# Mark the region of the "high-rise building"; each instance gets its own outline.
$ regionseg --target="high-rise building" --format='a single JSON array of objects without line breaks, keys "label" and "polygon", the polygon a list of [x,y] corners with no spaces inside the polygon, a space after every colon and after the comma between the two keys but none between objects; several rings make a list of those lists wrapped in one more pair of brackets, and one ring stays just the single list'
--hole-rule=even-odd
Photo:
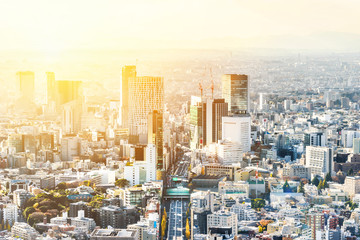
[{"label": "high-rise building", "polygon": [[241,146],[243,152],[249,152],[251,149],[251,120],[250,116],[246,115],[238,115],[240,116],[222,117],[222,139],[224,140],[226,139],[230,141],[239,143]]},{"label": "high-rise building", "polygon": [[56,95],[55,78],[55,73],[53,72],[46,72],[47,88],[47,104],[51,104],[51,102],[55,102],[56,100]]},{"label": "high-rise building", "polygon": [[356,130],[351,130],[345,129],[347,130],[342,130],[341,135],[341,144],[346,148],[351,148],[353,147],[353,143],[354,139],[359,138],[360,138],[360,131]]},{"label": "high-rise building", "polygon": [[326,174],[329,173],[331,174],[333,170],[333,149],[328,147],[313,146],[309,146],[307,147],[306,148],[306,167],[310,167],[311,171],[312,177],[317,175],[325,177]]},{"label": "high-rise building", "polygon": [[326,141],[326,137],[324,133],[322,132],[312,132],[308,133],[305,133],[304,136],[304,145],[307,146],[325,146],[326,144],[325,139]]},{"label": "high-rise building", "polygon": [[192,130],[191,143],[192,148],[203,146],[216,142],[222,138],[222,117],[228,115],[228,105],[224,99],[208,99],[203,101],[202,102],[200,98],[192,97],[192,103],[190,107],[190,122]]},{"label": "high-rise building", "polygon": [[203,112],[202,110],[203,106],[201,102],[201,98],[199,97],[193,96],[191,97],[190,112],[190,128],[191,132],[190,147],[193,149],[199,148],[203,143],[203,126],[202,128],[203,120]]},{"label": "high-rise building", "polygon": [[148,137],[148,126],[147,122],[148,118],[148,114],[155,110],[162,112],[164,107],[164,82],[162,77],[152,77],[147,76],[141,77],[131,78],[128,84],[129,88],[129,129],[130,135],[136,136],[139,138],[138,142],[143,143],[147,143]]},{"label": "high-rise building", "polygon": [[148,144],[146,148],[146,153],[145,151],[146,159],[146,180],[147,182],[156,180],[157,159],[157,155],[156,151],[157,149],[155,145],[153,144]]},{"label": "high-rise building", "polygon": [[312,239],[316,239],[317,231],[320,231],[324,229],[325,219],[324,214],[322,213],[313,212],[306,215],[305,222],[307,226],[311,229]]},{"label": "high-rise building", "polygon": [[122,122],[122,127],[126,128],[128,127],[129,113],[128,114],[129,106],[129,81],[136,78],[136,66],[124,66],[122,69],[122,75],[121,92],[121,96],[122,102],[121,106],[122,118],[121,116]]},{"label": "high-rise building", "polygon": [[148,119],[148,143],[150,144],[154,144],[156,147],[156,168],[160,170],[164,168],[163,157],[163,115],[160,111],[155,110],[149,114]]},{"label": "high-rise building", "polygon": [[59,80],[55,82],[56,93],[56,97],[57,105],[59,106],[72,101],[77,100],[81,100],[83,92],[82,87],[82,81],[61,80]]},{"label": "high-rise building", "polygon": [[28,71],[24,71],[26,72],[17,72],[17,75],[19,87],[20,97],[27,101],[31,101],[32,102],[34,101],[35,91],[35,76],[34,72]]},{"label": "high-rise building", "polygon": [[222,76],[222,96],[228,104],[228,111],[234,114],[241,114],[248,113],[250,109],[249,100],[249,88],[248,77],[247,75],[233,74],[226,74]]},{"label": "high-rise building", "polygon": [[62,128],[65,134],[71,134],[79,132],[81,129],[81,117],[83,110],[83,98],[82,81],[77,81],[61,80],[55,82],[56,94],[56,107],[59,112],[61,112],[62,118],[61,117]]},{"label": "high-rise building", "polygon": [[207,116],[203,118],[203,135],[204,145],[216,142],[221,139],[222,139],[222,117],[228,115],[228,103],[226,103],[224,99],[208,99],[204,105],[206,105],[202,108],[203,112],[203,116]]},{"label": "high-rise building", "polygon": [[356,154],[360,154],[360,138],[354,138],[353,141],[353,153]]}]

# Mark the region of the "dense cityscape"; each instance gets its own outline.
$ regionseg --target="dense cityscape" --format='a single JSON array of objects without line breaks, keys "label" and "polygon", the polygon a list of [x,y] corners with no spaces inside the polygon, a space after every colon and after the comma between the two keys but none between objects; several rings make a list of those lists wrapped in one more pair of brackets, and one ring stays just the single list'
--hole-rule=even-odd
[{"label": "dense cityscape", "polygon": [[2,93],[0,100],[0,240],[294,240],[360,240],[360,29],[358,25],[360,2],[333,0],[250,0],[181,0],[106,0],[49,1],[45,0],[0,1],[0,81]]},{"label": "dense cityscape", "polygon": [[[196,66],[183,71],[191,72],[187,85],[179,83],[166,86],[164,77],[138,75],[136,65],[122,65],[118,98],[111,99],[90,97],[82,81],[58,80],[55,72],[46,72],[45,103],[40,102],[35,92],[36,73],[22,70],[14,74],[18,82],[17,92],[1,120],[1,239],[48,239],[355,239],[359,236],[360,168],[359,82],[360,57],[336,55],[338,62],[328,63],[329,56],[307,57],[303,60],[300,55],[280,58],[275,65],[259,58],[239,67],[236,57],[230,56],[228,66],[221,66],[223,59],[210,63],[205,61],[201,70]],[[329,73],[325,77],[319,70]],[[277,82],[275,86],[266,82]]]}]

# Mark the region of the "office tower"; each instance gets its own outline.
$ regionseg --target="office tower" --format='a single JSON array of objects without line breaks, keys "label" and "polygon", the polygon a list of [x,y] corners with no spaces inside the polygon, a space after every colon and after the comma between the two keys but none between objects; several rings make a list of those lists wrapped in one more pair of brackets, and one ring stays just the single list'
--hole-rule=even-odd
[{"label": "office tower", "polygon": [[61,140],[61,160],[64,161],[72,161],[74,156],[76,156],[85,155],[88,146],[87,141],[78,137],[74,136],[64,136]]},{"label": "office tower", "polygon": [[216,142],[221,139],[222,139],[222,117],[228,115],[228,103],[226,103],[224,99],[207,99],[206,103],[203,103],[203,109],[202,107],[203,113],[203,127],[203,139],[204,143],[202,144],[206,145],[211,143]]},{"label": "office tower", "polygon": [[128,85],[129,87],[129,129],[130,135],[135,136],[135,142],[139,138],[138,142],[143,143],[147,143],[148,137],[148,126],[147,122],[148,118],[148,114],[155,110],[162,112],[164,108],[164,82],[162,77],[152,77],[147,76],[141,77],[132,78]]},{"label": "office tower", "polygon": [[304,145],[307,146],[325,146],[326,144],[325,140],[326,140],[325,134],[322,132],[313,132],[311,133],[305,133],[304,136]]},{"label": "office tower", "polygon": [[82,81],[61,80],[59,80],[55,82],[56,93],[56,97],[57,105],[59,106],[72,101],[77,100],[82,100],[83,95],[82,82]]},{"label": "office tower", "polygon": [[157,149],[155,145],[153,144],[148,144],[146,148],[146,154],[145,152],[146,158],[146,180],[147,182],[156,180],[157,161],[157,155],[156,151]]},{"label": "office tower", "polygon": [[110,205],[112,206],[101,207],[100,210],[101,227],[106,228],[110,226],[114,228],[126,228],[128,224],[132,224],[138,222],[136,221],[140,220],[138,210],[134,207],[122,208],[115,206]]},{"label": "office tower", "polygon": [[201,97],[191,96],[190,113],[190,134],[191,132],[190,141],[190,148],[193,149],[199,148],[203,143],[203,139],[202,133],[203,135],[202,124],[202,114],[202,108],[203,106],[201,102]]},{"label": "office tower", "polygon": [[216,142],[222,138],[222,117],[228,115],[228,105],[224,99],[208,99],[201,102],[201,98],[192,97],[190,109],[190,120],[192,136],[192,148],[197,148],[211,143]]},{"label": "office tower", "polygon": [[55,82],[56,94],[56,107],[58,112],[61,112],[61,117],[62,129],[65,134],[73,134],[79,132],[81,129],[81,118],[83,110],[83,101],[82,82],[78,81],[60,80]]},{"label": "office tower", "polygon": [[24,152],[24,146],[23,135],[19,134],[16,134],[14,133],[8,136],[8,144],[9,148],[13,148],[14,152],[14,153],[23,152]]},{"label": "office tower", "polygon": [[226,74],[222,76],[222,96],[228,104],[228,111],[234,114],[241,114],[248,113],[250,109],[249,108],[249,88],[248,77],[247,75],[231,74]]},{"label": "office tower", "polygon": [[17,72],[17,75],[19,87],[20,96],[24,101],[28,101],[32,102],[34,101],[35,91],[35,77],[34,72],[28,71],[24,71],[26,72]]},{"label": "office tower", "polygon": [[353,141],[353,153],[356,154],[360,154],[360,138],[354,138]]},{"label": "office tower", "polygon": [[310,168],[312,177],[317,175],[320,176],[325,177],[326,174],[329,173],[331,174],[333,170],[333,149],[328,147],[313,146],[309,146],[307,147],[306,148],[306,166]]},{"label": "office tower", "polygon": [[292,103],[292,100],[288,99],[284,100],[284,107],[285,111],[289,111]]},{"label": "office tower", "polygon": [[55,80],[55,76],[54,72],[46,72],[47,86],[47,104],[51,104],[51,103],[56,101],[56,93]]},{"label": "office tower", "polygon": [[163,161],[163,115],[160,111],[155,110],[149,114],[148,117],[148,144],[154,144],[156,147],[156,168],[160,170],[164,168],[165,167]]},{"label": "office tower", "polygon": [[249,152],[251,149],[251,120],[250,116],[246,115],[240,115],[242,116],[238,116],[224,117],[222,119],[222,139],[224,140],[226,139],[230,141],[240,143],[243,152]]},{"label": "office tower", "polygon": [[217,233],[224,232],[228,230],[228,234],[234,236],[238,233],[238,225],[237,216],[236,214],[232,212],[223,211],[219,211],[208,215],[207,218],[207,229],[208,233]]},{"label": "office tower", "polygon": [[128,125],[129,115],[128,111],[129,107],[129,81],[136,78],[136,66],[124,66],[122,69],[122,75],[121,94],[122,103],[121,107],[122,117],[121,115],[122,123],[122,127],[127,129]]},{"label": "office tower", "polygon": [[346,148],[351,148],[353,147],[353,143],[354,139],[359,138],[360,138],[360,131],[354,130],[342,130],[341,135],[341,144]]},{"label": "office tower", "polygon": [[311,229],[312,239],[316,239],[317,231],[320,231],[324,229],[325,219],[325,217],[323,213],[318,213],[314,212],[312,213],[308,213],[306,216],[305,220],[305,224]]}]

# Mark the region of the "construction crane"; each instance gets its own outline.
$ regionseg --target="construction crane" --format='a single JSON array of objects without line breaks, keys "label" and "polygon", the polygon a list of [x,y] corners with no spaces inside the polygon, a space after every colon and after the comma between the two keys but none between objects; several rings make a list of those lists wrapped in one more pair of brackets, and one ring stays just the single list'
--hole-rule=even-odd
[{"label": "construction crane", "polygon": [[201,101],[203,97],[203,88],[202,83],[199,83],[199,88],[201,92]]},{"label": "construction crane", "polygon": [[210,88],[211,88],[212,95],[212,99],[214,99],[214,82],[212,72],[212,68],[210,68],[210,72],[211,82]]}]

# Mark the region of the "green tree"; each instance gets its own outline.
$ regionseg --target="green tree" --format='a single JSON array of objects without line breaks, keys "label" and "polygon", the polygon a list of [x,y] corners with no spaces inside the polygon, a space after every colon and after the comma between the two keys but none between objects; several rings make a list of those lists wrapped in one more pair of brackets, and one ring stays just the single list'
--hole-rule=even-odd
[{"label": "green tree", "polygon": [[31,214],[30,214],[27,220],[28,224],[31,226],[33,226],[35,224],[43,221],[45,214],[41,212],[35,212]]},{"label": "green tree", "polygon": [[121,188],[123,188],[129,186],[129,181],[125,179],[118,179],[117,181],[116,179],[115,185]]},{"label": "green tree", "polygon": [[283,186],[283,192],[286,193],[292,192],[291,188],[287,180],[286,180]]},{"label": "green tree", "polygon": [[326,179],[324,179],[322,185],[322,189],[329,188],[329,186]]},{"label": "green tree", "polygon": [[354,173],[353,169],[352,168],[348,170],[347,174],[348,176],[352,176]]},{"label": "green tree", "polygon": [[67,189],[66,183],[64,182],[60,182],[57,186],[57,188],[63,190]]},{"label": "green tree", "polygon": [[312,180],[312,182],[311,180],[312,185],[318,186],[320,182],[318,178],[315,176]]},{"label": "green tree", "polygon": [[257,209],[258,210],[264,207],[265,205],[265,200],[260,198],[255,198],[257,199],[252,199],[251,202],[251,206],[253,209]]},{"label": "green tree", "polygon": [[30,214],[36,211],[33,207],[28,207],[24,210],[23,214],[25,218],[26,220]]},{"label": "green tree", "polygon": [[327,173],[325,178],[326,182],[331,182],[332,180],[331,174],[329,173]]},{"label": "green tree", "polygon": [[297,190],[298,193],[303,193],[304,195],[305,191],[304,188],[304,184],[301,180]]}]

